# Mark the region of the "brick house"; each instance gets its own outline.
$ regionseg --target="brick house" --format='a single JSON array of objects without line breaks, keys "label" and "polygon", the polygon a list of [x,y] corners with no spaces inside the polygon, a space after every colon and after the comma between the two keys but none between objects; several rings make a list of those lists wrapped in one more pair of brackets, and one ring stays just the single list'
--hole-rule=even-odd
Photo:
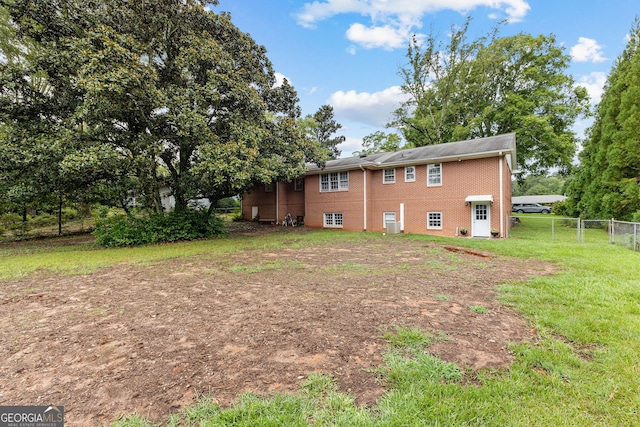
[{"label": "brick house", "polygon": [[312,228],[335,228],[352,231],[370,231],[379,232],[390,230],[411,233],[450,236],[458,235],[461,229],[468,229],[468,236],[489,237],[492,230],[498,230],[501,236],[506,236],[507,218],[511,210],[511,177],[516,165],[516,135],[511,133],[496,136],[375,154],[362,157],[345,158],[329,161],[323,169],[310,164],[305,175],[289,183],[276,183],[258,186],[243,197],[242,210],[244,217],[269,222],[281,222],[287,214],[304,219],[304,226]]}]

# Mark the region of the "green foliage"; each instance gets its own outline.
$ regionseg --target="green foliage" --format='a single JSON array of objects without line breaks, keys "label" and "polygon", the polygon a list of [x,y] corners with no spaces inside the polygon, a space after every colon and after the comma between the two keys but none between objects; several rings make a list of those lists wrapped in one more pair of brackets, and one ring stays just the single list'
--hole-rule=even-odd
[{"label": "green foliage", "polygon": [[408,48],[407,56],[408,64],[400,70],[404,81],[402,90],[411,97],[396,113],[396,119],[391,125],[400,129],[408,143],[416,147],[514,132],[518,135],[518,169],[538,175],[552,167],[569,169],[575,152],[577,139],[571,128],[577,118],[588,113],[588,97],[585,89],[574,85],[573,77],[564,73],[569,66],[570,58],[552,36],[521,34],[508,37],[498,37],[499,26],[486,36],[469,42],[467,35],[470,19],[461,28],[453,28],[447,44],[443,44],[432,34],[423,41],[415,38]]},{"label": "green foliage", "polygon": [[597,109],[595,122],[591,128],[583,150],[580,154],[580,167],[568,187],[571,209],[584,218],[614,218],[622,220],[632,220],[640,208],[640,123],[638,119],[640,100],[640,20],[636,19],[630,34],[629,41],[624,51],[618,58],[608,78],[601,101]]},{"label": "green foliage", "polygon": [[32,227],[41,227],[52,226],[57,224],[58,220],[57,216],[47,213],[42,213],[34,217],[29,220]]},{"label": "green foliage", "polygon": [[361,156],[373,154],[381,152],[389,152],[411,147],[408,145],[402,145],[402,139],[397,133],[388,133],[380,131],[377,131],[368,135],[363,138],[363,150],[354,152],[354,156]]},{"label": "green foliage", "polygon": [[217,201],[216,204],[216,208],[233,208],[240,207],[240,201],[237,199],[233,197],[229,197]]},{"label": "green foliage", "polygon": [[[135,194],[137,205],[160,213],[159,182],[170,186],[178,211],[186,209],[190,200],[203,197],[215,200],[243,193],[257,182],[288,181],[303,173],[305,161],[324,162],[326,150],[305,135],[295,122],[300,115],[296,92],[287,81],[278,86],[264,47],[233,25],[228,14],[211,11],[217,0],[194,0],[159,2],[150,9],[146,3],[123,0],[82,1],[76,0],[17,0],[5,3],[12,19],[17,42],[33,41],[28,60],[8,62],[0,68],[0,121],[3,125],[0,147],[0,189],[6,183],[10,199],[27,204],[54,191],[70,199],[127,208],[127,198]],[[13,43],[0,44],[5,51]]]},{"label": "green foliage", "polygon": [[558,174],[548,176],[542,175],[528,175],[521,180],[514,182],[513,185],[512,196],[538,195],[548,195],[563,194],[563,190],[566,183],[566,178],[558,175]]},{"label": "green foliage", "polygon": [[153,214],[149,216],[136,216],[118,215],[96,220],[96,224],[94,234],[96,238],[96,245],[105,247],[133,246],[204,238],[223,234],[224,230],[222,222],[214,216],[210,216],[207,211],[188,210],[182,211],[172,211],[166,214]]},{"label": "green foliage", "polygon": [[335,121],[333,109],[332,105],[322,105],[314,115],[306,118],[312,120],[312,124],[308,129],[312,139],[318,142],[322,147],[328,151],[328,158],[335,159],[340,158],[341,150],[336,147],[345,141],[345,137],[333,135],[343,126]]}]

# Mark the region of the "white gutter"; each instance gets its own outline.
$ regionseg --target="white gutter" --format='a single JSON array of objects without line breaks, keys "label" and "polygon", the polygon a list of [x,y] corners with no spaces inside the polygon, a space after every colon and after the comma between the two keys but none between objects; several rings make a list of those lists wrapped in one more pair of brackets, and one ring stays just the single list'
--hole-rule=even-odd
[{"label": "white gutter", "polygon": [[275,195],[276,199],[275,204],[275,216],[276,216],[275,220],[276,224],[278,223],[279,219],[279,183],[280,182],[276,181],[276,188]]},{"label": "white gutter", "polygon": [[363,172],[363,216],[364,214],[363,221],[363,230],[366,231],[367,227],[367,185],[366,187],[367,177],[366,170],[362,165],[358,165]]},{"label": "white gutter", "polygon": [[503,194],[503,172],[502,151],[498,157],[499,161],[499,198],[500,220],[500,234],[502,238],[504,235],[504,217]]}]

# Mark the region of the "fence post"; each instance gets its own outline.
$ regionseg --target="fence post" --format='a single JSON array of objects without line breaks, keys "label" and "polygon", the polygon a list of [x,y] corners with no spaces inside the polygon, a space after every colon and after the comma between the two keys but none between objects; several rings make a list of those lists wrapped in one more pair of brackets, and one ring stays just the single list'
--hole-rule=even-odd
[{"label": "fence post", "polygon": [[577,242],[580,243],[581,241],[581,219],[579,216],[577,219]]},{"label": "fence post", "polygon": [[615,243],[615,231],[614,226],[615,228],[615,221],[613,217],[609,222],[609,223],[610,243],[613,244]]},{"label": "fence post", "polygon": [[634,233],[633,240],[634,250],[640,250],[640,249],[638,246],[638,242],[637,238],[638,234],[638,228],[637,230],[638,223],[634,223]]},{"label": "fence post", "polygon": [[554,223],[555,225],[555,220],[556,219],[552,218],[552,241],[554,240],[555,236],[555,228]]}]

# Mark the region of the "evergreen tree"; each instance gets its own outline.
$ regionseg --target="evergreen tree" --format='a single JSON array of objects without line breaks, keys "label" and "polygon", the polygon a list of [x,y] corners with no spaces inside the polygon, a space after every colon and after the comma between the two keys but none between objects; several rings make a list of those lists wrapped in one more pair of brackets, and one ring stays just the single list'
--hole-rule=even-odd
[{"label": "evergreen tree", "polygon": [[614,218],[624,220],[640,219],[640,30],[640,22],[637,18],[632,27],[629,41],[624,51],[617,59],[607,81],[602,99],[597,109],[596,119],[589,131],[588,138],[580,155],[580,166],[569,186],[570,205],[574,213],[586,218]]}]

